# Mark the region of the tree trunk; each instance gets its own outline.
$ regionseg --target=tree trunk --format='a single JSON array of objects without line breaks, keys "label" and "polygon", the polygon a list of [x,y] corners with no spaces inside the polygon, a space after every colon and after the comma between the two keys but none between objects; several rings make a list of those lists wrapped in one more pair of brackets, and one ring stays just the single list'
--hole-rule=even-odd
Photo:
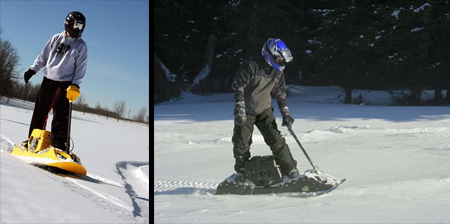
[{"label": "tree trunk", "polygon": [[[260,41],[258,38],[258,19],[258,12],[260,8],[261,1],[256,0],[258,1],[250,1],[248,2],[253,2],[252,9],[247,17],[248,21],[244,22],[246,23],[248,28],[246,34],[248,43],[255,43]],[[248,44],[246,50],[245,52],[244,50],[244,57],[247,58],[253,57],[255,52],[258,52],[257,48],[258,48],[263,45],[257,46],[253,44]],[[262,41],[266,41],[269,37],[265,37],[265,38],[267,38]]]},{"label": "tree trunk", "polygon": [[[422,33],[421,37],[420,52],[421,50],[420,57],[421,61],[420,62],[419,68],[416,75],[417,75],[417,79],[415,83],[413,85],[411,89],[411,101],[412,105],[417,106],[422,105],[421,98],[422,91],[423,85],[424,74],[428,72],[424,68],[426,65],[425,61],[427,57],[429,49],[430,38],[429,29],[425,29]],[[431,21],[431,14],[429,9],[427,8],[424,13],[423,22],[425,27],[429,27],[431,25],[429,25]]]},{"label": "tree trunk", "polygon": [[443,87],[442,82],[444,80],[442,80],[440,75],[437,75],[437,80],[435,80],[434,87],[434,102],[437,104],[441,104],[443,99],[442,94]]},{"label": "tree trunk", "polygon": [[169,80],[171,82],[175,82],[176,80],[172,77],[170,76],[171,74],[170,70],[165,66],[165,65],[159,58],[154,51],[154,64],[156,64],[164,73],[168,81]]},{"label": "tree trunk", "polygon": [[445,101],[446,103],[450,103],[450,88],[448,88],[446,94]]},{"label": "tree trunk", "polygon": [[156,55],[154,52],[154,74],[153,72],[154,80],[154,103],[157,103],[169,100],[173,98],[179,97],[181,95],[181,91],[178,86],[177,83],[170,80],[170,72],[168,69]]},{"label": "tree trunk", "polygon": [[421,95],[422,91],[421,87],[416,87],[412,89],[411,90],[411,101],[410,101],[412,106],[417,106],[421,105]]},{"label": "tree trunk", "polygon": [[345,95],[344,104],[351,104],[352,102],[352,89],[350,88],[345,88]]},{"label": "tree trunk", "polygon": [[214,51],[216,43],[216,35],[212,32],[209,36],[206,51],[205,57],[205,61],[204,65],[202,69],[197,75],[194,80],[191,91],[194,93],[199,94],[204,94],[209,92],[208,86],[210,88],[205,81],[209,76],[212,69],[214,58]]},{"label": "tree trunk", "polygon": [[217,39],[215,34],[213,33],[212,32],[209,36],[207,45],[206,56],[205,60],[207,65],[210,65],[210,68],[212,68],[214,57],[214,52],[216,43],[216,39]]}]

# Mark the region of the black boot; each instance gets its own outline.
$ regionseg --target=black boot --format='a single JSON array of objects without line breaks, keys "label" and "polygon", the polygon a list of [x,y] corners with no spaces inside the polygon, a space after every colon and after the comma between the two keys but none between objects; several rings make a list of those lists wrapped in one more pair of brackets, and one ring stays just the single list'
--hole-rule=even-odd
[{"label": "black boot", "polygon": [[248,159],[245,159],[245,158],[241,156],[237,156],[236,158],[235,156],[235,163],[234,168],[237,173],[240,173],[245,174],[245,161],[248,161]]},{"label": "black boot", "polygon": [[245,161],[249,160],[247,159],[245,159],[241,156],[239,156],[235,158],[235,163],[234,168],[236,172],[235,177],[235,181],[239,183],[243,183],[244,182],[246,178],[245,177],[245,171],[246,173],[245,166]]},{"label": "black boot", "polygon": [[61,150],[66,151],[66,147],[64,142],[60,141],[53,141],[52,145],[53,147]]},{"label": "black boot", "polygon": [[293,178],[297,177],[299,174],[299,173],[298,169],[294,167],[294,168],[290,170],[287,174],[288,178],[292,179]]},{"label": "black boot", "polygon": [[20,144],[27,149],[28,149],[28,140],[26,140],[20,143]]},{"label": "black boot", "polygon": [[244,174],[239,172],[238,172],[236,173],[235,173],[234,177],[234,181],[238,183],[238,184],[240,183],[244,183],[246,179]]}]

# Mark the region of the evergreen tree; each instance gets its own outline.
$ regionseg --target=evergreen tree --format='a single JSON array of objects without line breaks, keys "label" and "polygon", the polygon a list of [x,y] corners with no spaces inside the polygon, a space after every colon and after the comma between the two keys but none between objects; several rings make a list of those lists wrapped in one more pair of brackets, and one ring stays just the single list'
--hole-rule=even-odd
[{"label": "evergreen tree", "polygon": [[315,51],[311,51],[311,56],[315,62],[315,79],[322,80],[327,80],[323,84],[333,84],[341,86],[345,91],[345,96],[344,103],[348,104],[352,102],[352,90],[356,88],[368,87],[368,80],[370,80],[369,71],[370,66],[373,62],[373,58],[376,53],[371,53],[375,46],[374,42],[377,37],[372,34],[378,33],[376,24],[379,17],[371,8],[370,2],[343,1],[343,4],[333,9],[319,10],[314,10],[317,17],[322,18],[322,22],[311,34],[313,39],[309,41],[312,45],[319,44]]}]

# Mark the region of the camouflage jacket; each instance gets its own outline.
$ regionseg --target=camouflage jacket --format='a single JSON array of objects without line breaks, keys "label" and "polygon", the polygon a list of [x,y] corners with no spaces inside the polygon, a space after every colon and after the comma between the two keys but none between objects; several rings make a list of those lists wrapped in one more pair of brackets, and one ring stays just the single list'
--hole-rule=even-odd
[{"label": "camouflage jacket", "polygon": [[232,82],[232,88],[235,94],[235,99],[236,105],[244,105],[246,113],[254,116],[260,114],[267,109],[271,107],[272,97],[276,97],[279,109],[282,114],[289,112],[286,99],[286,89],[284,73],[276,70],[266,63],[262,57],[258,57],[249,60],[243,63]]}]

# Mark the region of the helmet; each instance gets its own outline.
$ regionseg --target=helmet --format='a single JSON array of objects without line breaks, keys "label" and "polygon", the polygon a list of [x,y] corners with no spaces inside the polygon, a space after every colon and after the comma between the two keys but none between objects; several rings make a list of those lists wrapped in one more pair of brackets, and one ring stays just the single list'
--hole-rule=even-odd
[{"label": "helmet", "polygon": [[77,38],[81,37],[82,33],[83,32],[85,28],[86,22],[85,16],[81,13],[77,11],[73,11],[68,14],[65,21],[65,31],[69,33],[71,37],[76,38]]},{"label": "helmet", "polygon": [[285,63],[287,63],[293,60],[293,58],[290,51],[287,47],[285,43],[281,40],[277,38],[269,38],[264,44],[262,50],[262,55],[268,64],[270,65],[275,69],[279,71],[283,71],[285,67]]}]

